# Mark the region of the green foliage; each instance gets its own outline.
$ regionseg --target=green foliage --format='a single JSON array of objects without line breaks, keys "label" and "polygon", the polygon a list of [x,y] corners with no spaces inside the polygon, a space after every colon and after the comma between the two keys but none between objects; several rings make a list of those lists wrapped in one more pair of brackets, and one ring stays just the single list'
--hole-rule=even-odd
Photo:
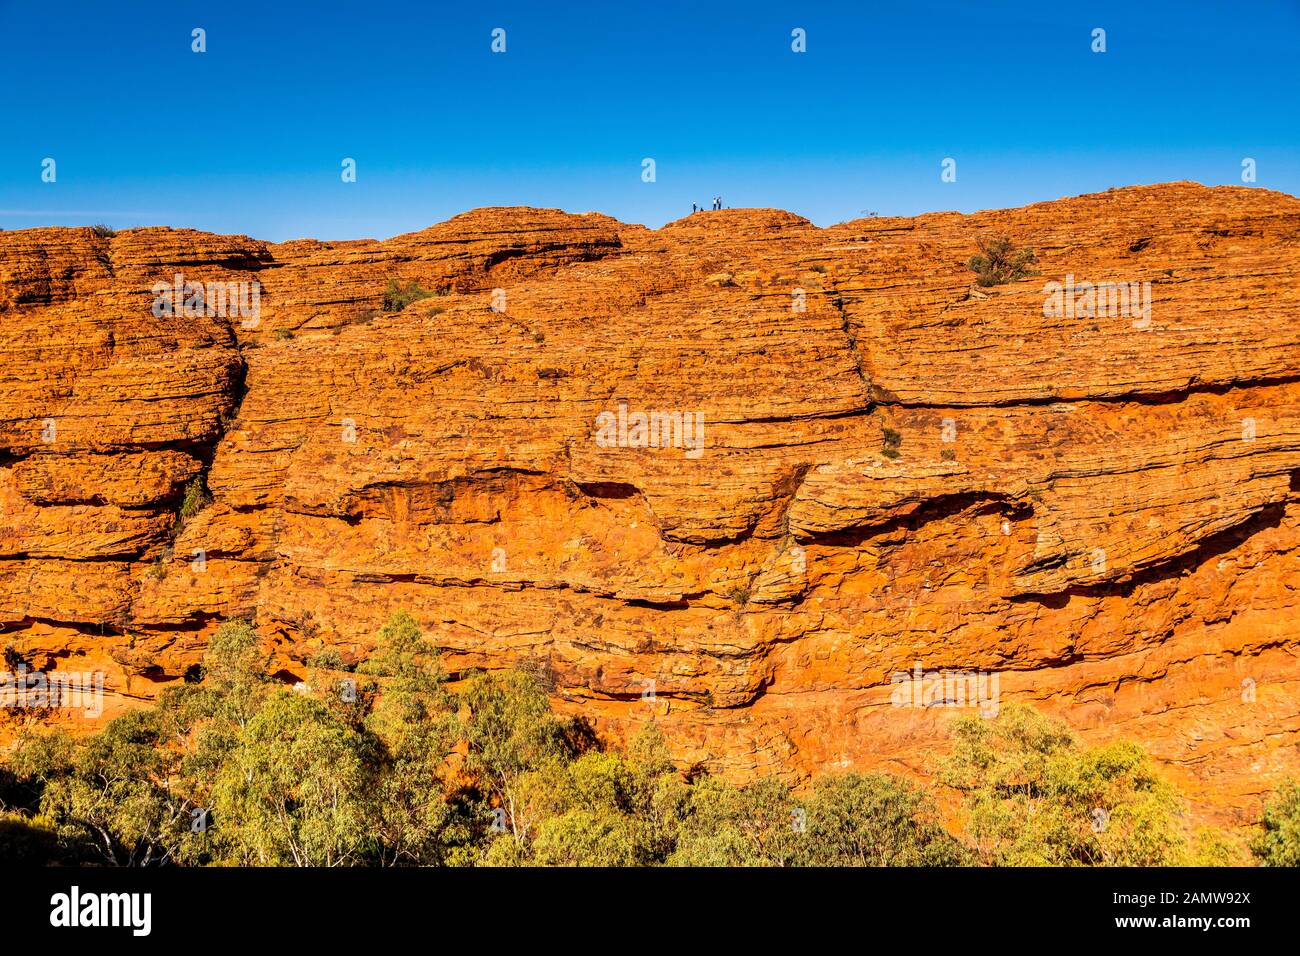
[{"label": "green foliage", "polygon": [[12,759],[16,773],[40,785],[39,815],[42,828],[56,833],[72,858],[116,866],[145,866],[179,862],[190,841],[190,802],[170,785],[176,762],[172,754],[160,745],[160,726],[154,711],[135,711],[110,721],[103,731],[81,744],[62,733],[24,738]]},{"label": "green foliage", "polygon": [[801,863],[824,866],[947,866],[972,864],[973,855],[943,828],[929,798],[918,788],[899,778],[878,774],[850,773],[819,778],[806,805],[806,832]]},{"label": "green foliage", "polygon": [[622,756],[594,751],[583,755],[566,767],[562,778],[551,792],[563,811],[549,816],[538,824],[534,846],[534,862],[544,865],[589,866],[626,866],[638,863],[637,840],[639,828],[632,814],[632,770]]},{"label": "green foliage", "polygon": [[704,777],[692,785],[676,849],[668,860],[673,865],[700,866],[788,866],[798,862],[805,834],[798,832],[796,810],[800,809],[786,785],[775,778],[763,778],[738,789],[712,777]]},{"label": "green foliage", "polygon": [[181,526],[211,504],[213,499],[207,487],[205,476],[201,474],[196,476],[186,484],[178,517]]},{"label": "green foliage", "polygon": [[404,285],[398,279],[390,279],[383,295],[383,311],[391,313],[400,312],[413,302],[434,296],[433,292],[421,288],[415,279]]},{"label": "green foliage", "polygon": [[1261,823],[1261,831],[1251,845],[1251,850],[1263,866],[1300,866],[1300,782],[1288,778],[1277,790],[1272,800],[1266,804]]},{"label": "green foliage", "polygon": [[100,222],[90,227],[94,235],[100,238],[111,238],[116,236],[117,232],[109,226]]},{"label": "green foliage", "polygon": [[[509,856],[536,865],[597,866],[655,865],[664,863],[672,850],[688,796],[688,786],[673,769],[658,729],[651,724],[635,738],[629,755],[591,750],[564,766],[553,761],[532,775],[529,782],[535,787],[530,804],[538,820],[532,841],[505,836],[494,843],[487,860],[499,864]],[[513,844],[498,851],[497,843]]]},{"label": "green foliage", "polygon": [[547,697],[534,676],[516,671],[501,673],[479,672],[471,677],[460,701],[468,713],[461,723],[461,732],[467,748],[463,769],[478,780],[493,808],[504,813],[504,825],[516,841],[528,841],[540,807],[536,807],[537,785],[573,755],[563,724],[551,711]]},{"label": "green foliage", "polygon": [[28,866],[52,863],[64,865],[77,863],[76,858],[67,856],[61,844],[59,831],[48,818],[39,816],[33,817],[17,812],[0,810],[0,857],[8,866]]},{"label": "green foliage", "polygon": [[341,334],[348,325],[369,325],[380,315],[376,309],[368,308],[358,308],[344,315],[341,321],[333,327],[332,332],[335,336]]},{"label": "green foliage", "polygon": [[371,798],[371,824],[374,828],[380,863],[444,863],[450,850],[470,837],[467,825],[447,798],[446,765],[460,735],[455,701],[447,691],[437,651],[425,638],[413,618],[399,611],[380,629],[374,653],[358,669],[359,673],[373,676],[379,684],[377,696],[364,719],[363,728],[377,743],[373,757],[378,777]]},{"label": "green foliage", "polygon": [[370,782],[363,736],[337,719],[320,701],[288,690],[273,693],[241,732],[239,744],[224,762],[214,788],[216,818],[231,848],[233,862],[266,865],[335,866],[357,861],[368,838],[365,804]]},{"label": "green foliage", "polygon": [[1238,866],[1249,866],[1254,862],[1248,844],[1231,833],[1208,826],[1200,826],[1193,833],[1190,853],[1185,863],[1192,866],[1213,866],[1217,867]]},{"label": "green foliage", "polygon": [[902,440],[902,434],[894,429],[887,427],[882,427],[882,449],[881,454],[886,457],[894,459],[899,457]]},{"label": "green foliage", "polygon": [[807,798],[797,799],[781,781],[767,777],[738,789],[714,778],[704,777],[691,787],[675,850],[668,861],[676,865],[707,866],[949,866],[973,863],[973,855],[940,825],[933,804],[923,792],[903,780],[878,774],[850,773],[819,778]]},{"label": "green foliage", "polygon": [[4,667],[11,671],[16,670],[19,666],[27,664],[27,659],[19,648],[12,641],[7,642],[3,650],[3,659]]},{"label": "green foliage", "polygon": [[638,861],[647,864],[661,864],[667,861],[677,844],[691,789],[674,766],[661,730],[653,721],[644,727],[632,740],[629,747],[629,757],[632,773],[632,782],[629,802],[641,828],[637,839]]},{"label": "green foliage", "polygon": [[725,592],[725,596],[738,606],[743,607],[747,605],[752,595],[752,589],[751,585],[747,584],[746,585],[738,586]]},{"label": "green foliage", "polygon": [[970,257],[966,266],[978,274],[977,285],[984,287],[1008,283],[1038,273],[1030,268],[1037,260],[1035,250],[1028,248],[1017,250],[1009,237],[1001,237],[986,241],[979,241],[980,254]]},{"label": "green foliage", "polygon": [[230,621],[218,628],[211,638],[203,662],[203,693],[192,695],[191,707],[201,708],[241,728],[258,712],[272,685],[264,672],[270,657],[261,649],[256,632],[248,622]]},{"label": "green foliage", "polygon": [[[1081,750],[1063,725],[1024,708],[1006,706],[995,720],[960,720],[954,750],[941,776],[962,797],[963,840],[945,830],[929,792],[898,777],[853,773],[821,777],[799,794],[773,776],[738,786],[704,773],[689,780],[675,768],[658,725],[649,723],[621,750],[602,748],[586,726],[553,713],[542,668],[469,675],[452,694],[436,648],[409,614],[397,612],[378,631],[373,650],[349,673],[339,652],[323,649],[310,661],[310,678],[289,691],[269,677],[270,656],[250,623],[231,620],[213,632],[199,674],[166,690],[153,708],[127,713],[91,736],[26,735],[0,771],[0,856],[61,864],[182,865],[790,866],[1115,865],[1232,865],[1244,862],[1245,848],[1218,830],[1203,829],[1188,837],[1177,797],[1138,747],[1123,743]],[[1291,782],[1269,804],[1254,851],[1266,864],[1295,865],[1300,827],[1300,787]]]},{"label": "green foliage", "polygon": [[273,334],[273,338],[278,341],[285,341],[294,339],[294,334],[292,330],[284,328],[274,330]]},{"label": "green foliage", "polygon": [[1177,865],[1187,861],[1192,851],[1183,827],[1181,802],[1173,788],[1156,774],[1149,757],[1135,744],[1122,742],[1081,751],[1063,723],[1021,706],[1004,706],[994,720],[969,717],[957,723],[955,751],[943,767],[943,779],[965,796],[968,831],[983,862],[999,865],[1085,865],[1150,866]]}]

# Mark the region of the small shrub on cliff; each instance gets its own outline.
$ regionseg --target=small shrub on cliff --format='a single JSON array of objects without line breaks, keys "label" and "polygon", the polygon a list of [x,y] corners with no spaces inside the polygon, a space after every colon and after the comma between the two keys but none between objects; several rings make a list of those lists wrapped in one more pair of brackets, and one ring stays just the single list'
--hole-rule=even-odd
[{"label": "small shrub on cliff", "polygon": [[1008,283],[1037,273],[1029,268],[1037,261],[1034,249],[1016,249],[1009,238],[1001,237],[986,241],[979,241],[980,254],[970,257],[966,266],[978,274],[977,285],[984,287]]},{"label": "small shrub on cliff", "polygon": [[739,607],[743,607],[747,605],[752,595],[752,588],[750,584],[745,584],[732,588],[725,592],[725,596]]},{"label": "small shrub on cliff", "polygon": [[882,428],[882,447],[881,454],[886,457],[891,459],[895,459],[899,457],[902,440],[902,435],[897,431],[887,427]]},{"label": "small shrub on cliff", "polygon": [[1270,802],[1266,804],[1261,825],[1262,830],[1250,847],[1263,866],[1300,866],[1300,782],[1288,779],[1278,789]]},{"label": "small shrub on cliff", "polygon": [[179,511],[179,518],[182,525],[195,516],[212,503],[213,499],[207,487],[205,477],[201,474],[196,476],[186,485]]},{"label": "small shrub on cliff", "polygon": [[95,236],[102,238],[111,238],[117,235],[116,231],[106,224],[100,223],[90,227]]},{"label": "small shrub on cliff", "polygon": [[435,294],[420,287],[417,281],[413,280],[404,286],[398,279],[390,279],[383,295],[383,311],[393,313],[400,312],[412,302],[431,297]]},{"label": "small shrub on cliff", "polygon": [[348,325],[369,325],[380,315],[376,309],[366,307],[357,309],[345,314],[340,322],[332,328],[333,335],[340,335]]},{"label": "small shrub on cliff", "polygon": [[149,576],[157,580],[164,580],[168,572],[168,563],[172,558],[175,550],[170,546],[165,546],[155,558],[148,572]]}]

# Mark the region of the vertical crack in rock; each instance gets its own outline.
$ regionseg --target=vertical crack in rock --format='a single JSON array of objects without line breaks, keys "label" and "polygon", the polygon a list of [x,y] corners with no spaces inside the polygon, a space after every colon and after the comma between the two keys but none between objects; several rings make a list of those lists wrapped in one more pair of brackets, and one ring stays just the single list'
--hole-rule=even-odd
[{"label": "vertical crack in rock", "polygon": [[846,339],[858,377],[862,384],[865,409],[869,412],[873,406],[872,387],[870,379],[866,371],[864,359],[859,347],[859,343],[853,329],[852,320],[844,305],[844,298],[834,280],[830,280],[830,288],[822,290],[828,302],[838,313],[841,319],[841,327]]}]

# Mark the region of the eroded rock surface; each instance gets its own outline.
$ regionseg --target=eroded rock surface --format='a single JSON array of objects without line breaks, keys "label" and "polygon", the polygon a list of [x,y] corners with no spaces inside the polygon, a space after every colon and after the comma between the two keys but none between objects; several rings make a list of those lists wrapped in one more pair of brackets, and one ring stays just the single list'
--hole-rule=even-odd
[{"label": "eroded rock surface", "polygon": [[[962,707],[893,707],[891,677],[915,670],[996,673],[1001,695],[1062,715],[1092,742],[1121,737],[1143,741],[1207,817],[1242,822],[1283,774],[1300,772],[1300,200],[1276,192],[1179,184],[1125,189],[992,213],[863,219],[824,229],[774,209],[703,212],[653,231],[598,215],[523,208],[481,209],[391,241],[269,243],[178,229],[144,228],[101,239],[86,228],[0,232],[0,638],[34,668],[108,671],[109,716],[183,677],[222,618],[252,617],[288,680],[325,646],[363,657],[384,618],[403,607],[429,628],[452,672],[526,662],[553,684],[557,702],[617,737],[655,715],[680,760],[740,778],[776,771],[792,779],[853,766],[926,774]],[[155,284],[184,281],[260,283],[260,317],[154,315]],[[1044,316],[1045,283],[1150,282],[1149,315]],[[981,289],[964,261],[997,235],[1036,250],[1040,275]],[[181,489],[198,476],[214,502],[178,527]],[[436,293],[392,314],[381,309],[392,279]],[[663,447],[637,447],[636,413],[653,414]]]}]

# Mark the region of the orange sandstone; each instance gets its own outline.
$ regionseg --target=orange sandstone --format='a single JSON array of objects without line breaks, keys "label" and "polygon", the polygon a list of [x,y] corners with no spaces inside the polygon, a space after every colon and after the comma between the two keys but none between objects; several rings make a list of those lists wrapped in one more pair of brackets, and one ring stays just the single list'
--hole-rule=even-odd
[{"label": "orange sandstone", "polygon": [[[199,661],[209,632],[226,617],[251,617],[289,680],[324,646],[364,657],[382,620],[403,607],[426,626],[452,672],[522,663],[544,671],[558,703],[616,738],[655,716],[681,762],[742,778],[775,771],[794,781],[850,766],[926,775],[961,707],[892,707],[893,676],[913,669],[996,673],[1001,695],[1064,716],[1088,742],[1130,737],[1144,743],[1207,818],[1244,822],[1282,775],[1300,772],[1300,200],[1264,190],[1173,184],[1117,190],[1010,210],[857,220],[825,229],[774,209],[704,212],[653,231],[598,215],[523,208],[481,209],[391,241],[269,243],[179,229],[144,228],[101,239],[85,228],[0,232],[0,638],[36,668],[107,671],[108,716],[149,699]],[[155,282],[259,282],[260,319],[154,314]],[[1150,317],[1044,315],[1045,282],[1150,282]],[[1004,235],[1037,251],[1040,275],[984,290],[964,264],[980,240]],[[677,439],[596,441],[598,419],[621,414],[698,415],[704,443],[698,456]],[[215,501],[174,533],[174,516],[184,484],[203,475]],[[380,311],[390,279],[436,292],[395,314]]]}]

